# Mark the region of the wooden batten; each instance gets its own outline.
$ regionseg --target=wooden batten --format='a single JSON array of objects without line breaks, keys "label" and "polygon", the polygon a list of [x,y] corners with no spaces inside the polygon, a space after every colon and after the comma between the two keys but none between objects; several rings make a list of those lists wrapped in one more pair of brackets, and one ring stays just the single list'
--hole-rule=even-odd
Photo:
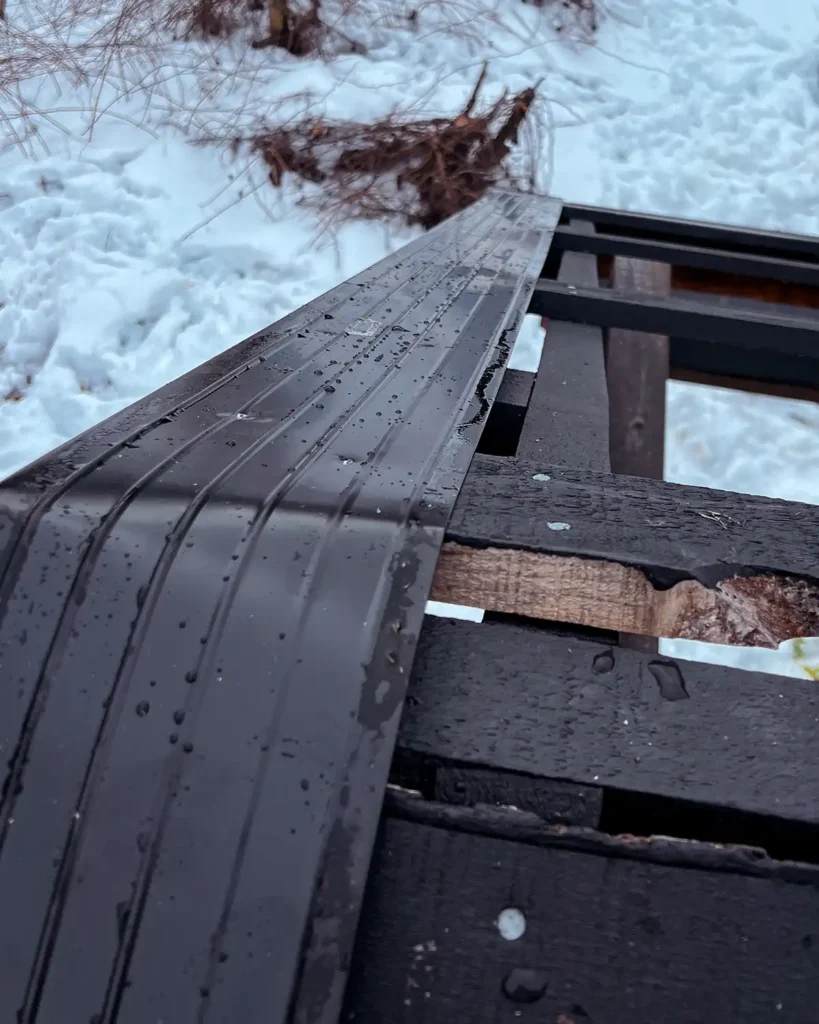
[{"label": "wooden batten", "polygon": [[441,551],[431,595],[434,600],[529,617],[651,637],[680,638],[719,644],[775,648],[785,640],[819,635],[819,585],[793,577],[765,574],[729,577],[708,588],[696,580],[685,580],[666,590],[657,590],[638,568],[607,561],[499,548],[473,548],[449,541]]}]

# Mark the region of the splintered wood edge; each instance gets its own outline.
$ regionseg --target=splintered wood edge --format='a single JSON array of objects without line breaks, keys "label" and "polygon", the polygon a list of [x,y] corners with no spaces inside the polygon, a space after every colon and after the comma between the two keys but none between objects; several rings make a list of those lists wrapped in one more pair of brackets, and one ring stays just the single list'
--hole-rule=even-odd
[{"label": "splintered wood edge", "polygon": [[476,549],[449,542],[442,547],[430,596],[435,601],[479,607],[487,610],[646,636],[689,639],[718,644],[776,648],[783,640],[819,636],[819,585],[787,576],[764,575],[726,578],[711,589],[696,581],[684,581],[667,590],[656,590],[641,570],[614,562],[499,548]]}]

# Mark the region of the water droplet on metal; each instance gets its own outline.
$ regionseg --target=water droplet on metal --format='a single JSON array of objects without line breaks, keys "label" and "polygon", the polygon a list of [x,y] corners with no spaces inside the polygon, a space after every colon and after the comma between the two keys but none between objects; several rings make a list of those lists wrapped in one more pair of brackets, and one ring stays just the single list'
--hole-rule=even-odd
[{"label": "water droplet on metal", "polygon": [[173,714],[173,720],[175,724],[180,725],[182,724],[185,718],[185,710],[176,710]]},{"label": "water droplet on metal", "polygon": [[186,682],[191,683],[191,684],[195,682],[197,678],[197,672],[194,670],[190,670],[186,673],[185,678]]},{"label": "water droplet on metal", "polygon": [[503,981],[502,989],[507,998],[515,1002],[528,1004],[537,1002],[545,994],[548,984],[547,976],[543,971],[521,968],[515,968],[507,974]]},{"label": "water droplet on metal", "polygon": [[300,784],[303,791],[308,791],[310,787],[309,780],[303,777]]},{"label": "water droplet on metal", "polygon": [[193,744],[190,742],[185,742],[183,745],[183,751],[186,753],[191,753],[193,750]]},{"label": "water droplet on metal", "polygon": [[648,667],[650,672],[658,685],[661,697],[669,701],[677,701],[690,699],[682,674],[677,664],[671,661],[652,661]]},{"label": "water droplet on metal", "polygon": [[496,920],[496,925],[502,937],[509,941],[514,941],[522,937],[526,929],[526,918],[522,911],[516,908],[508,907],[501,911]]},{"label": "water droplet on metal", "polygon": [[148,714],[150,709],[150,705],[148,701],[140,701],[136,706],[136,714],[140,717],[144,717]]},{"label": "water droplet on metal", "polygon": [[615,662],[612,650],[599,653],[593,658],[592,669],[595,674],[605,674],[612,671]]}]

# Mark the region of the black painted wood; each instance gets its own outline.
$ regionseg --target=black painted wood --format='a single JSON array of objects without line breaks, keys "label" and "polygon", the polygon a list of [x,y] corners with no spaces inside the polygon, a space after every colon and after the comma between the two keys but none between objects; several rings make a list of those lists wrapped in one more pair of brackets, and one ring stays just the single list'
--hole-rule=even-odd
[{"label": "black painted wood", "polygon": [[523,371],[506,370],[496,398],[489,412],[476,450],[484,454],[509,457],[515,455],[534,381],[534,374]]},{"label": "black painted wood", "polygon": [[605,233],[629,234],[644,238],[667,239],[673,241],[694,241],[703,246],[711,246],[775,258],[794,258],[819,263],[819,254],[816,237],[786,234],[683,219],[668,218],[655,215],[572,204],[563,206],[561,221],[568,224],[574,219],[582,219],[594,223],[598,230],[603,228]]},{"label": "black painted wood", "polygon": [[[552,464],[606,472],[609,468],[609,410],[602,330],[597,327],[557,320],[544,321],[546,333],[538,372],[518,446],[518,454],[546,460]],[[557,279],[564,284],[596,287],[598,283],[596,257],[575,252],[565,252],[562,257]],[[573,229],[582,233],[593,232],[593,225],[581,222],[572,222]]]},{"label": "black painted wood", "polygon": [[[357,940],[346,1005],[349,1018],[359,1024],[441,1024],[527,1020],[541,1024],[769,1024],[782,1019],[790,1024],[815,1024],[819,984],[819,891],[778,881],[672,867],[534,846],[387,818],[379,838]],[[514,942],[501,937],[497,917],[507,907],[523,912],[526,932]],[[530,1004],[512,1000],[503,989],[521,994],[510,973],[535,972],[524,976],[532,993],[546,990]]]},{"label": "black painted wood", "polygon": [[398,746],[419,755],[668,798],[814,824],[819,823],[819,689],[814,682],[664,658],[554,635],[545,630],[488,622],[477,624],[427,617],[421,635],[399,734]]},{"label": "black painted wood", "polygon": [[529,402],[536,375],[530,372],[511,369],[507,369],[504,374],[494,404],[505,404],[525,409]]},{"label": "black painted wood", "polygon": [[695,268],[801,284],[819,286],[819,266],[816,261],[810,262],[795,258],[774,258],[734,252],[729,249],[716,249],[674,241],[667,241],[610,233],[580,233],[572,224],[557,228],[552,246],[569,251],[614,256],[618,255],[647,260],[664,262],[674,266]]},{"label": "black painted wood", "polygon": [[[389,786],[384,799],[384,811],[387,815],[420,824],[466,832],[476,835],[599,856],[707,871],[715,871],[771,880],[778,880],[819,889],[819,866],[802,860],[778,859],[759,845],[713,839],[706,836],[691,837],[647,830],[648,821],[636,822],[641,827],[636,830],[595,830],[590,828],[550,824],[533,813],[505,807],[483,805],[472,808],[438,802]],[[815,852],[815,840],[810,848]]]},{"label": "black painted wood", "polygon": [[572,825],[593,828],[599,824],[602,808],[602,790],[596,786],[581,785],[561,780],[542,778],[511,772],[477,768],[444,765],[434,768],[434,798],[442,802],[465,806],[493,805],[513,807],[534,813],[540,818],[553,824]]},{"label": "black painted wood", "polygon": [[[683,578],[695,578],[709,586],[740,571],[777,571],[819,579],[819,506],[631,477],[571,471],[536,462],[475,456],[457,501],[447,531],[448,539],[466,544],[508,547],[612,560],[643,568],[658,585],[669,585]],[[547,522],[568,523],[569,529],[550,531]]]},{"label": "black painted wood", "polygon": [[582,323],[640,331],[735,346],[738,362],[746,350],[764,350],[816,362],[819,342],[819,316],[814,310],[760,311],[734,306],[720,306],[702,301],[698,292],[695,298],[684,298],[677,295],[665,298],[641,296],[588,287],[571,289],[560,282],[539,280],[528,311],[541,315]]}]

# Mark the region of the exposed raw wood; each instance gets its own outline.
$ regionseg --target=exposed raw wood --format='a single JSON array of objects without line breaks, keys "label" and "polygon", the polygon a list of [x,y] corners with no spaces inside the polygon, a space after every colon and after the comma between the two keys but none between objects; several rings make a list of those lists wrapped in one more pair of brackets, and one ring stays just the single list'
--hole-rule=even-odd
[{"label": "exposed raw wood", "polygon": [[443,545],[430,598],[435,600],[537,618],[654,637],[682,638],[720,644],[774,648],[787,639],[819,635],[819,586],[797,579],[767,575],[727,578],[711,589],[694,580],[684,581],[667,590],[656,590],[640,570],[613,562],[551,555],[501,548],[473,549],[451,542]]}]

